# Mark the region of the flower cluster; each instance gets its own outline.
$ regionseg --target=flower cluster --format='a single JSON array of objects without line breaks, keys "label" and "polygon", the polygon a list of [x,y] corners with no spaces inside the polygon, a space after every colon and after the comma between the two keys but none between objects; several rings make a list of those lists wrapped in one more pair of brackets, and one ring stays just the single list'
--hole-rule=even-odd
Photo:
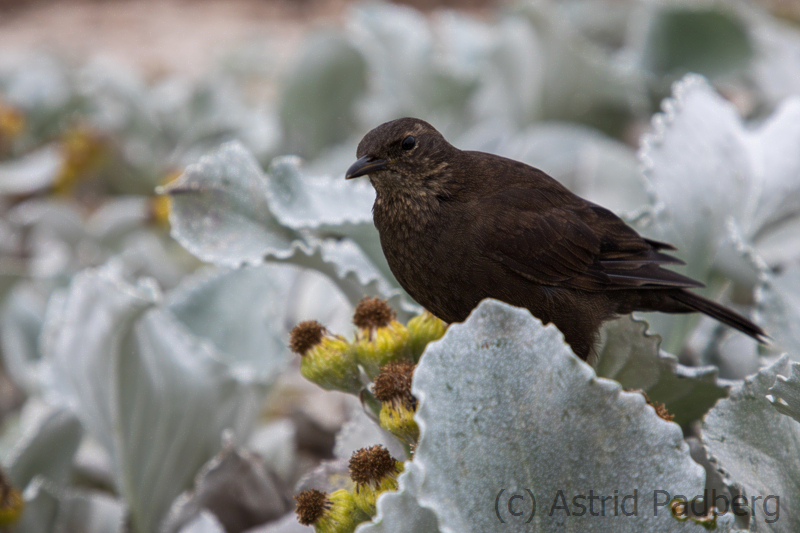
[{"label": "flower cluster", "polygon": [[369,520],[376,514],[376,498],[384,492],[397,490],[397,478],[404,468],[403,463],[392,457],[387,449],[379,445],[357,450],[353,453],[349,463],[350,476],[355,486],[353,490],[339,489],[330,494],[314,489],[306,490],[296,495],[298,520],[301,524],[314,526],[317,533],[345,533],[354,531],[359,524]]},{"label": "flower cluster", "polygon": [[[404,325],[397,321],[395,311],[382,299],[365,297],[354,310],[353,322],[357,329],[353,341],[331,333],[319,322],[312,320],[301,322],[291,332],[290,349],[301,356],[301,372],[304,377],[326,389],[358,394],[366,406],[373,397],[379,403],[373,403],[375,412],[382,428],[392,433],[413,451],[419,438],[419,429],[414,417],[418,403],[411,390],[414,369],[427,344],[442,337],[447,327],[445,323],[425,310]],[[376,499],[382,492],[397,490],[397,477],[404,469],[403,463],[392,457],[386,448],[377,445],[355,451],[349,462],[350,476],[354,484],[354,490],[339,489],[330,494],[312,488],[296,495],[298,520],[304,525],[313,525],[318,533],[351,532],[362,522],[369,520],[376,514]]]}]

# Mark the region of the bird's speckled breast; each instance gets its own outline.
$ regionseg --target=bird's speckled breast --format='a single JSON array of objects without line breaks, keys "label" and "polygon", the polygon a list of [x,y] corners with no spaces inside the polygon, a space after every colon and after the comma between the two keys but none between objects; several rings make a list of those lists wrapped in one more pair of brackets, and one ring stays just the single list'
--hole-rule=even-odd
[{"label": "bird's speckled breast", "polygon": [[480,301],[461,302],[465,295],[475,293],[464,289],[466,284],[472,285],[474,274],[470,266],[475,262],[464,256],[464,250],[454,242],[460,222],[449,217],[448,209],[437,201],[428,202],[412,201],[401,196],[385,197],[378,196],[373,209],[374,223],[379,232],[383,250],[390,268],[400,284],[414,300],[438,317],[448,322],[462,321],[466,318],[458,313],[455,309],[472,308]]}]

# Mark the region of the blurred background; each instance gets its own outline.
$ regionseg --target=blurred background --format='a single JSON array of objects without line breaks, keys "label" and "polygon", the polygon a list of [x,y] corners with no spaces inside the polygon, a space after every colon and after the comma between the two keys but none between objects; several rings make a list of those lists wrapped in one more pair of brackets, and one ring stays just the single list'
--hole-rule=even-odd
[{"label": "blurred background", "polygon": [[[378,249],[369,216],[371,188],[353,185],[329,202],[313,195],[318,179],[341,180],[362,135],[381,122],[408,115],[428,120],[457,147],[495,152],[540,167],[576,192],[638,223],[657,202],[642,175],[637,149],[675,83],[689,73],[701,74],[751,129],[764,124],[786,98],[800,94],[800,0],[684,1],[590,0],[498,2],[483,0],[356,2],[340,0],[100,0],[96,1],[0,0],[0,349],[4,363],[0,376],[0,451],[12,485],[25,492],[30,510],[16,526],[20,532],[71,531],[180,531],[205,509],[212,509],[228,533],[297,526],[291,514],[293,488],[323,460],[347,457],[354,446],[375,436],[356,423],[344,437],[339,429],[361,408],[351,395],[324,391],[300,378],[298,361],[286,349],[289,329],[301,320],[316,318],[338,333],[351,333],[350,315],[359,291],[390,297],[403,317],[416,309],[399,291]],[[279,190],[284,171],[299,175],[270,207],[282,238],[355,244],[364,279],[345,281],[347,258],[320,265],[290,257],[234,280],[238,259],[216,257],[202,240],[203,227],[176,230],[174,204],[157,189],[179,178],[186,168],[229,141],[238,141]],[[130,385],[128,375],[101,366],[104,357],[124,351],[107,339],[128,327],[111,303],[135,292],[138,298],[174,318],[181,333],[213,351],[237,379],[249,371],[246,392],[233,403],[250,418],[227,413],[216,422],[183,428],[180,438],[137,436],[105,421],[162,411],[166,429],[185,414],[192,395],[168,394],[144,405],[133,392],[122,401],[107,390]],[[739,379],[759,368],[758,352],[749,340],[718,332],[709,322],[695,320],[660,325],[665,347],[687,366],[716,365],[722,378]],[[247,453],[257,453],[269,474],[255,477],[259,505],[234,514],[222,485],[194,480],[221,450],[220,431],[236,425],[237,460],[255,472]],[[799,261],[800,227],[795,211],[744,236],[757,249],[762,273],[779,274]],[[696,259],[692,275],[709,284],[708,293],[748,313],[756,308],[757,269]],[[158,370],[146,383],[155,390],[188,390],[181,373]],[[161,468],[171,481],[129,480],[130,473]],[[198,452],[173,472],[163,457],[186,454],[187,448]],[[111,326],[90,313],[108,304]],[[211,377],[202,391],[225,389]],[[147,494],[155,485],[163,488],[156,499]],[[141,443],[146,452],[125,455]],[[800,178],[785,189],[797,191]]]}]

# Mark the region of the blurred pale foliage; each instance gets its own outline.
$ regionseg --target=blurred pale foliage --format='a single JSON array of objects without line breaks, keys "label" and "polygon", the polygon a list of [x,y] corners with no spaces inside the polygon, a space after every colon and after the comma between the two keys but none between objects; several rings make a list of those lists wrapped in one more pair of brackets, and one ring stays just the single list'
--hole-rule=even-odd
[{"label": "blurred pale foliage", "polygon": [[[713,487],[735,495],[780,495],[780,520],[719,515],[716,530],[800,531],[800,168],[800,30],[744,2],[569,1],[515,3],[481,19],[455,11],[422,12],[382,2],[351,5],[342,25],[312,31],[284,73],[261,68],[270,48],[212,66],[200,81],[166,77],[150,84],[121,65],[98,60],[79,65],[33,52],[22,60],[0,59],[0,342],[5,370],[19,392],[21,407],[6,406],[0,451],[7,476],[26,502],[15,532],[259,533],[309,530],[291,514],[295,490],[341,488],[343,463],[355,449],[382,442],[399,458],[405,450],[349,397],[320,395],[303,383],[287,348],[288,330],[302,319],[317,319],[334,332],[349,333],[351,308],[364,294],[387,298],[403,323],[419,310],[390,273],[371,220],[372,190],[368,183],[342,180],[362,134],[383,121],[413,115],[433,123],[455,146],[502,154],[544,169],[575,192],[626,217],[642,234],[677,245],[689,275],[706,283],[704,293],[756,319],[775,341],[767,348],[698,316],[625,317],[605,327],[597,357],[590,366],[576,359],[553,326],[544,327],[526,311],[488,300],[426,351],[414,376],[421,439],[397,490],[379,497],[376,519],[357,531],[467,532],[497,530],[492,507],[499,489],[548,495],[640,490],[642,509],[653,488],[691,497]],[[699,531],[703,526],[665,513],[591,522],[592,531]],[[513,531],[587,528],[580,517],[548,516],[542,507],[531,525],[506,524]],[[328,396],[351,412],[344,427],[321,427]],[[662,421],[632,389],[642,390],[674,414],[677,425]],[[255,81],[278,87],[272,100],[253,101],[244,95]]]}]

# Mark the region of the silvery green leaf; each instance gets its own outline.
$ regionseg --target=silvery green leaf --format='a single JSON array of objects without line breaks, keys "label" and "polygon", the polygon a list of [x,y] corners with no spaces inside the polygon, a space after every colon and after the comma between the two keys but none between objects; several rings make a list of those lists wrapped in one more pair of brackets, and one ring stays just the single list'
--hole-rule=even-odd
[{"label": "silvery green leaf", "polygon": [[314,528],[310,526],[304,526],[298,522],[296,514],[294,512],[289,513],[279,520],[275,521],[248,530],[244,533],[313,533]]},{"label": "silvery green leaf", "polygon": [[266,260],[289,263],[314,269],[330,277],[353,304],[366,294],[380,294],[388,298],[398,293],[360,248],[348,239],[337,240],[330,239],[318,240],[308,236],[304,239],[295,231],[284,226],[271,214],[269,200],[270,193],[264,174],[249,152],[239,143],[228,143],[215,152],[203,157],[198,164],[190,166],[180,178],[162,189],[173,198],[173,208],[170,215],[173,237],[195,256],[218,265],[236,267],[242,264],[259,264]]},{"label": "silvery green leaf", "polygon": [[[480,82],[469,103],[479,122],[502,122],[508,126],[498,128],[502,131],[519,128],[531,123],[543,114],[542,104],[543,78],[545,68],[541,45],[533,28],[519,17],[505,16],[492,26],[486,28],[478,27],[465,34],[454,49],[466,49],[469,53],[463,62],[475,70],[474,77]],[[476,27],[477,21],[471,20],[471,25]],[[468,18],[462,15],[457,21]],[[441,23],[442,30],[448,27]]]},{"label": "silvery green leaf", "polygon": [[357,533],[404,533],[410,531],[417,533],[439,533],[437,517],[431,510],[420,506],[416,496],[419,486],[421,475],[419,465],[414,461],[406,461],[404,471],[398,478],[399,486],[397,491],[385,492],[378,497],[377,504],[377,513],[371,522],[363,524],[356,529]]},{"label": "silvery green leaf", "polygon": [[104,490],[110,493],[114,491],[114,485],[113,466],[109,452],[103,447],[90,434],[86,434],[80,444],[74,458],[73,467],[73,479],[75,483]]},{"label": "silvery green leaf", "polygon": [[207,511],[203,511],[197,515],[197,517],[182,528],[179,533],[225,533],[225,529],[213,513]]},{"label": "silvery green leaf", "polygon": [[48,392],[54,393],[75,409],[86,429],[97,438],[106,449],[114,450],[117,431],[115,425],[115,377],[118,371],[116,361],[108,355],[120,351],[123,340],[129,334],[134,322],[148,309],[155,305],[155,294],[142,287],[133,287],[119,281],[109,267],[99,270],[87,270],[75,276],[67,293],[62,297],[51,300],[46,313],[46,318],[40,338],[41,352],[52,368],[50,376],[43,377],[48,383]]},{"label": "silvery green leaf", "polygon": [[56,236],[61,240],[74,246],[87,236],[82,221],[81,207],[76,203],[67,199],[41,198],[35,198],[16,205],[8,211],[8,219],[14,224],[23,228],[29,228],[34,232],[38,231]]},{"label": "silvery green leaf", "polygon": [[160,530],[164,533],[175,533],[186,530],[185,525],[203,514],[204,510],[212,512],[225,531],[241,531],[279,518],[292,509],[288,488],[280,480],[267,466],[259,456],[235,447],[232,442],[227,442],[223,449],[202,468],[196,477],[193,489],[179,497],[174,503]]},{"label": "silvery green leaf", "polygon": [[[268,170],[269,204],[272,212],[281,224],[293,230],[312,230],[320,236],[348,237],[354,240],[369,259],[394,286],[398,286],[388,266],[381,247],[378,233],[372,222],[372,207],[376,192],[366,179],[350,181],[345,181],[343,177],[345,166],[341,169],[342,175],[311,176],[302,171],[302,160],[294,155],[274,158]],[[351,160],[355,158],[354,151]]]},{"label": "silvery green leaf", "polygon": [[24,282],[17,285],[6,299],[4,308],[0,317],[0,342],[5,370],[9,373],[15,384],[29,393],[39,390],[39,367],[41,363],[38,341],[48,297],[47,290],[39,284]]},{"label": "silvery green leaf", "polygon": [[89,533],[123,533],[125,522],[125,507],[121,501],[101,492],[78,490],[68,490],[60,495],[58,519],[58,531],[75,531]]},{"label": "silvery green leaf", "polygon": [[366,63],[360,52],[339,31],[323,30],[311,33],[292,65],[280,89],[280,115],[285,137],[285,147],[289,152],[307,156],[315,155],[326,146],[338,143],[353,130],[355,123],[353,106],[366,88],[367,74]]},{"label": "silvery green leaf", "polygon": [[777,410],[783,414],[790,416],[800,423],[800,363],[795,362],[791,364],[791,375],[788,377],[780,375],[776,377],[776,382],[768,391],[767,398]]},{"label": "silvery green leaf", "polygon": [[626,316],[614,321],[606,323],[600,330],[600,347],[597,351],[597,358],[592,363],[598,376],[616,380],[626,389],[641,389],[646,391],[658,383],[662,372],[659,350],[660,336],[647,333],[649,324],[645,321]]},{"label": "silvery green leaf", "polygon": [[251,425],[263,393],[252,371],[229,364],[211,345],[196,338],[167,310],[159,306],[160,297],[154,289],[146,285],[132,286],[120,280],[113,263],[100,269],[88,270],[76,275],[60,307],[48,316],[42,334],[43,353],[51,363],[53,371],[48,393],[74,408],[86,428],[111,455],[116,486],[128,504],[134,529],[143,532],[153,531],[175,497],[189,486],[196,471],[219,450],[222,430],[231,427],[236,435],[244,435]]},{"label": "silvery green leaf", "polygon": [[[654,498],[670,500],[655,489],[691,497],[703,492],[705,473],[691,458],[679,426],[659,419],[640,394],[623,393],[619,384],[597,377],[592,369],[573,355],[555,326],[544,327],[528,311],[485,299],[463,324],[452,324],[443,338],[429,345],[416,370],[412,390],[419,402],[416,418],[422,432],[414,460],[424,472],[417,491],[420,504],[435,511],[442,531],[496,531],[499,518],[535,531],[552,531],[557,527],[586,528],[594,517],[567,516],[564,510],[552,510],[560,489],[574,512],[579,512],[572,498],[592,490],[598,495],[631,494],[636,490],[641,508],[649,511],[621,519],[591,522],[592,531],[694,531],[697,525],[678,521],[668,512],[652,513]],[[505,513],[507,499],[520,493],[524,518]],[[531,515],[531,493],[536,497],[536,512],[529,525],[522,525]]]},{"label": "silvery green leaf", "polygon": [[13,160],[0,161],[0,193],[12,195],[25,195],[45,189],[51,185],[57,177],[63,161],[63,156],[59,146],[50,144]]},{"label": "silvery green leaf", "polygon": [[14,533],[56,533],[77,531],[84,533],[123,533],[125,511],[121,502],[105,494],[92,491],[60,489],[43,476],[36,476],[22,493],[25,504],[21,518],[13,527]]},{"label": "silvery green leaf", "polygon": [[166,235],[143,229],[128,234],[122,241],[122,251],[117,257],[123,265],[124,272],[123,277],[128,280],[134,280],[144,277],[154,278],[161,287],[167,290],[174,289],[186,275],[198,266],[196,259],[177,247],[174,241]]},{"label": "silvery green leaf", "polygon": [[381,427],[377,421],[366,414],[364,406],[359,403],[352,407],[350,411],[350,417],[337,433],[334,454],[337,458],[349,460],[355,450],[379,444],[387,448],[391,455],[398,460],[404,460],[406,455],[404,448],[396,437]]},{"label": "silvery green leaf", "polygon": [[[637,71],[617,61],[605,51],[584,37],[561,15],[551,3],[539,1],[521,5],[519,12],[533,27],[538,35],[544,66],[541,93],[541,118],[548,120],[573,120],[585,123],[594,123],[606,130],[619,130],[625,115],[633,111],[644,109],[647,104],[643,76]],[[600,113],[594,118],[592,113]]]},{"label": "silvery green leaf", "polygon": [[674,421],[682,426],[699,419],[715,404],[718,399],[727,395],[728,385],[717,380],[718,370],[715,366],[687,367],[679,364],[675,356],[659,350],[660,336],[647,333],[648,323],[627,316],[604,325],[601,331],[601,346],[595,368],[598,376],[613,379],[619,382],[624,389],[644,390],[654,402],[664,403],[670,413],[674,415]]},{"label": "silvery green leaf", "polygon": [[62,486],[70,480],[73,458],[83,435],[83,428],[75,415],[67,408],[50,406],[34,398],[27,400],[20,416],[20,437],[3,461],[9,478],[16,487],[25,487],[37,475],[45,476],[48,480],[58,486]]},{"label": "silvery green leaf", "polygon": [[[700,77],[691,74],[673,86],[673,97],[662,104],[664,112],[653,119],[655,133],[644,137],[640,154],[653,202],[652,227],[645,230],[652,236],[679,248],[677,255],[689,263],[682,273],[710,285],[706,293],[718,292],[727,276],[748,287],[757,282],[758,271],[741,251],[742,243],[753,245],[757,253],[759,241],[788,221],[800,218],[800,188],[796,187],[796,177],[800,164],[800,157],[793,148],[800,140],[800,100],[787,100],[772,117],[757,128],[746,128],[734,107],[719,95]],[[655,316],[650,324],[664,336],[666,350],[678,352],[695,318],[685,315],[673,317]],[[797,253],[787,248],[784,257],[791,258]]]},{"label": "silvery green leaf", "polygon": [[281,419],[256,427],[253,431],[246,444],[246,448],[258,454],[270,470],[274,472],[287,485],[292,484],[297,481],[296,476],[299,460],[297,446],[297,429],[291,419]]},{"label": "silvery green leaf", "polygon": [[314,319],[325,325],[330,331],[334,331],[340,334],[346,334],[353,329],[352,318],[354,307],[329,277],[310,269],[295,268],[298,272],[292,283],[288,294],[286,315],[283,321],[285,330],[288,331],[303,320]]},{"label": "silvery green leaf", "polygon": [[298,240],[292,245],[290,255],[278,257],[268,256],[271,261],[288,263],[313,269],[329,277],[349,301],[355,306],[364,295],[379,295],[388,299],[389,303],[398,313],[398,320],[405,321],[410,318],[412,313],[420,311],[418,306],[409,302],[402,292],[394,287],[385,279],[359,246],[349,239],[326,239],[322,241],[308,238],[309,245]]},{"label": "silvery green leaf", "polygon": [[[793,148],[800,140],[800,99],[786,100],[768,120],[755,129],[746,128],[734,107],[720,96],[701,77],[689,75],[673,87],[673,98],[663,102],[664,113],[653,118],[655,133],[644,138],[640,156],[645,167],[645,174],[656,203],[656,220],[654,230],[679,248],[681,256],[688,260],[688,274],[703,281],[708,279],[711,268],[730,270],[724,263],[739,257],[728,236],[731,222],[740,230],[745,241],[758,246],[759,241],[787,221],[800,217],[800,189],[795,185],[800,157]],[[741,281],[754,283],[756,274],[751,266],[751,276]],[[704,224],[697,224],[701,216]]]},{"label": "silvery green leaf", "polygon": [[355,484],[350,477],[349,473],[348,460],[342,459],[335,459],[331,460],[324,460],[313,470],[302,477],[293,489],[295,494],[311,488],[330,493],[340,489],[354,490]]},{"label": "silvery green leaf", "polygon": [[22,515],[15,527],[18,533],[56,533],[57,519],[59,508],[59,493],[43,476],[36,476],[22,493],[25,504]]},{"label": "silvery green leaf", "polygon": [[4,98],[12,105],[27,110],[26,114],[51,116],[65,107],[72,95],[72,89],[70,77],[66,65],[53,56],[40,53],[31,53],[20,57],[14,66],[7,71],[0,73],[0,83],[3,88]]},{"label": "silvery green leaf", "polygon": [[735,9],[723,4],[712,4],[684,5],[676,3],[652,7],[645,20],[636,21],[643,26],[642,42],[636,44],[639,67],[658,76],[680,76],[690,71],[708,76],[719,76],[748,66],[754,52],[749,30],[745,20]]},{"label": "silvery green leaf", "polygon": [[717,367],[712,365],[696,367],[691,367],[678,364],[676,357],[662,352],[660,359],[662,367],[661,379],[656,385],[648,389],[647,393],[653,401],[664,403],[670,412],[675,415],[675,422],[682,425],[701,418],[719,399],[727,396],[732,382],[718,378],[719,371]]},{"label": "silvery green leaf", "polygon": [[[369,68],[370,89],[359,108],[362,121],[372,126],[402,116],[424,116],[447,134],[448,128],[457,129],[467,115],[467,106],[477,84],[477,78],[453,52],[453,47],[447,45],[447,31],[442,39],[422,13],[409,7],[386,3],[364,3],[351,7],[346,25],[348,36],[366,60]],[[480,35],[471,44],[480,42]]]},{"label": "silvery green leaf", "polygon": [[93,212],[86,222],[86,229],[87,233],[105,245],[111,245],[130,232],[141,227],[146,224],[151,216],[150,207],[151,197],[131,195],[125,195],[110,198]]},{"label": "silvery green leaf", "polygon": [[[733,493],[743,493],[750,504],[753,498],[762,497],[761,501],[755,500],[755,516],[750,530],[781,532],[796,531],[800,526],[798,504],[800,497],[797,481],[800,477],[800,463],[797,458],[800,447],[800,426],[797,421],[778,412],[766,397],[778,376],[789,376],[791,361],[785,356],[734,388],[729,398],[720,401],[705,417],[702,430],[702,439],[712,463],[716,466]],[[778,504],[777,497],[780,505],[780,519],[775,521],[774,513]],[[771,495],[771,501],[764,501]]]},{"label": "silvery green leaf", "polygon": [[800,306],[800,268],[792,264],[784,271],[778,275],[769,275],[765,276],[756,294],[757,298],[757,313],[758,319],[779,349],[786,351],[793,360],[800,360]]},{"label": "silvery green leaf", "polygon": [[750,26],[750,30],[757,52],[752,65],[752,79],[758,86],[765,97],[772,102],[779,102],[786,98],[800,93],[800,33],[793,25],[775,18],[767,16],[756,10],[753,22]]},{"label": "silvery green leaf", "polygon": [[[267,185],[269,193],[268,200],[271,211],[282,224],[293,229],[323,229],[332,230],[344,225],[372,225],[372,215],[371,210],[375,197],[375,191],[367,180],[344,181],[344,169],[341,175],[311,176],[304,174],[302,170],[302,160],[295,156],[281,156],[274,158],[268,170],[269,179]],[[351,157],[355,160],[355,151]]]},{"label": "silvery green leaf", "polygon": [[236,267],[245,263],[259,264],[270,251],[281,257],[289,255],[288,249],[295,236],[276,221],[270,210],[265,175],[252,155],[239,142],[232,142],[201,158],[199,162],[188,167],[181,177],[161,189],[172,197],[172,208],[170,213],[171,235],[192,254],[203,260],[222,266]]},{"label": "silvery green leaf", "polygon": [[261,265],[232,270],[206,271],[189,277],[166,298],[165,305],[195,336],[210,340],[230,365],[240,367],[247,367],[254,370],[260,381],[271,382],[283,368],[289,355],[283,322],[288,291],[296,274],[291,268],[279,265]]}]

